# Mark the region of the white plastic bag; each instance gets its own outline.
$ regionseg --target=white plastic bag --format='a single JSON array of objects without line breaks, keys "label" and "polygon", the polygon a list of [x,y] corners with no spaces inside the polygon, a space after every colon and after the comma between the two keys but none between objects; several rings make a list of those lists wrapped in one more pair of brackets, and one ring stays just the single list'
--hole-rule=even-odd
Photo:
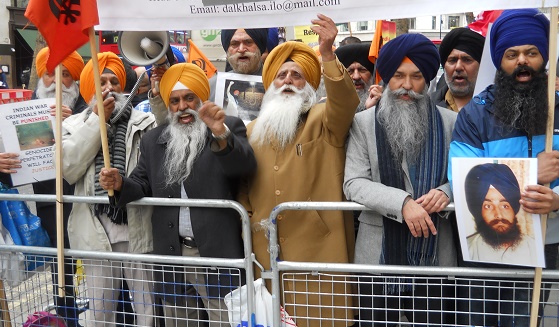
[{"label": "white plastic bag", "polygon": [[[248,320],[247,303],[248,299],[247,294],[247,287],[245,285],[231,292],[225,296],[224,301],[228,309],[229,322],[232,327],[244,327],[248,326]],[[256,327],[273,327],[272,297],[266,288],[261,278],[254,281],[255,303],[254,307],[255,313],[254,319]],[[285,326],[296,327],[295,323],[283,308],[281,306],[281,319]]]}]

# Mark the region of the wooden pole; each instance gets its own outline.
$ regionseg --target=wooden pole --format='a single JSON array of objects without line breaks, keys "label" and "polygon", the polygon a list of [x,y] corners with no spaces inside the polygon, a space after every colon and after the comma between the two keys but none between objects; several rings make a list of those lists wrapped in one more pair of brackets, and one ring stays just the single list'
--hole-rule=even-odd
[{"label": "wooden pole", "polygon": [[[550,17],[549,58],[548,91],[548,114],[546,132],[545,152],[551,152],[553,144],[554,114],[555,108],[555,75],[557,63],[557,59],[558,7],[552,7]],[[541,266],[535,269],[534,284],[532,299],[530,321],[530,327],[537,327],[540,299],[541,288],[542,270]],[[542,238],[545,245],[546,224],[548,215],[542,214],[541,216]],[[549,183],[544,186],[549,187]]]},{"label": "wooden pole", "polygon": [[55,67],[55,89],[56,111],[55,119],[56,129],[55,141],[57,145],[55,149],[56,186],[56,219],[57,247],[57,260],[58,272],[57,276],[58,284],[57,293],[59,297],[63,298],[67,295],[65,293],[64,248],[63,203],[63,187],[62,164],[63,160],[62,151],[62,74],[61,63]]},{"label": "wooden pole", "polygon": [[[107,132],[105,120],[105,115],[103,103],[103,99],[101,90],[100,75],[98,58],[97,45],[95,41],[95,36],[94,29],[92,26],[89,30],[89,42],[91,50],[93,71],[93,75],[95,87],[95,94],[97,105],[98,114],[100,122],[100,130],[102,146],[103,156],[105,168],[109,169],[111,167],[109,154]],[[108,196],[114,196],[114,191],[112,189],[108,190]],[[86,101],[90,101],[87,98]],[[96,175],[95,178],[99,178]]]},{"label": "wooden pole", "polygon": [[10,327],[12,326],[11,321],[9,309],[6,297],[5,288],[3,280],[0,279],[0,309],[2,312],[2,322],[4,327]]}]

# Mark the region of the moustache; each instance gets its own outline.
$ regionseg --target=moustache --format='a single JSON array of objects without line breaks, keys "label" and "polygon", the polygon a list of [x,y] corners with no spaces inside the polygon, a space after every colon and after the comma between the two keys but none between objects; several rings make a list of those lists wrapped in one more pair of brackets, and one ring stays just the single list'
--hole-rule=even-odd
[{"label": "moustache", "polygon": [[255,52],[251,52],[247,51],[243,53],[236,53],[229,56],[230,59],[236,60],[242,57],[247,57],[251,59],[256,56],[256,54]]},{"label": "moustache", "polygon": [[406,95],[410,97],[410,99],[417,100],[423,99],[424,95],[416,92],[412,90],[407,90],[403,88],[399,88],[399,89],[392,91],[391,91],[395,98],[396,97]]},{"label": "moustache", "polygon": [[536,75],[536,70],[526,65],[523,65],[516,68],[511,75],[512,77],[516,78],[520,73],[524,73],[527,72],[532,76]]},{"label": "moustache", "polygon": [[361,79],[357,80],[353,80],[353,84],[356,86],[361,85],[359,86],[364,86],[365,84],[363,80]]},{"label": "moustache", "polygon": [[499,224],[508,225],[509,227],[513,223],[506,219],[494,219],[488,224],[493,227],[494,226]]},{"label": "moustache", "polygon": [[281,94],[285,91],[290,91],[297,95],[301,95],[303,93],[303,89],[299,89],[293,85],[285,84],[280,87],[276,89],[274,93],[277,94]]}]

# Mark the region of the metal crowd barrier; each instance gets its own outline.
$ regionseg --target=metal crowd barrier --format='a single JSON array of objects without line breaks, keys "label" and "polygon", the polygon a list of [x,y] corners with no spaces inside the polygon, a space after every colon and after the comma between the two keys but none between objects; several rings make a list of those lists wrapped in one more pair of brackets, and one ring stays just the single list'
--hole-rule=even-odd
[{"label": "metal crowd barrier", "polygon": [[[421,267],[320,263],[280,261],[275,220],[280,212],[288,210],[368,210],[364,206],[348,202],[291,202],[278,205],[270,215],[270,242],[271,270],[261,274],[266,279],[271,279],[274,322],[271,326],[286,326],[281,321],[281,304],[285,307],[298,326],[375,326],[383,325],[396,326],[470,326],[475,325],[466,320],[470,314],[470,306],[484,303],[484,296],[496,290],[509,290],[513,293],[519,290],[531,289],[534,271],[529,269],[497,269],[442,267]],[[243,228],[245,259],[200,258],[143,254],[65,250],[65,256],[88,261],[91,265],[107,268],[132,263],[138,264],[136,272],[145,272],[145,282],[151,282],[151,274],[165,267],[178,270],[189,268],[206,277],[224,271],[232,276],[241,276],[246,273],[248,313],[255,313],[253,266],[255,262],[251,247],[251,228],[248,215],[238,202],[217,200],[193,200],[146,198],[133,204],[148,205],[232,208],[238,211],[243,221]],[[0,267],[3,272],[4,287],[0,289],[0,326],[21,326],[32,312],[44,310],[54,310],[53,300],[56,286],[51,275],[52,261],[56,260],[56,249],[15,246],[0,246]],[[415,298],[430,299],[427,307],[401,307],[384,309],[383,315],[400,317],[396,324],[380,319],[373,320],[363,316],[373,307],[359,306],[363,299],[358,293],[363,288],[378,289],[389,285],[411,285],[412,293],[383,295],[373,292],[370,300],[375,302],[404,301]],[[540,301],[545,308],[542,315],[540,326],[559,326],[559,271],[547,268],[543,273],[542,293],[547,294],[547,299]],[[87,289],[95,287],[87,282],[87,265],[85,271],[74,276],[76,288],[75,293],[79,315],[79,323],[87,325],[103,325],[92,314],[91,301],[86,294]],[[230,326],[229,322],[213,320],[205,315],[204,310],[187,310],[183,308],[184,322],[188,321],[188,326]],[[25,274],[25,269],[4,269],[10,260],[16,260],[24,254],[40,266],[29,279],[15,284],[17,275]],[[499,302],[503,307],[494,312],[484,312],[480,314],[482,322],[486,315],[496,315],[500,318],[510,318],[504,307],[512,305],[529,306],[531,297]],[[0,200],[13,200],[47,202],[55,202],[55,195],[20,195],[0,194]],[[136,322],[154,320],[156,326],[162,326],[159,318],[163,309],[170,309],[161,305],[154,305],[154,310],[145,317],[136,317]],[[109,203],[104,197],[86,197],[64,196],[64,202]],[[326,315],[316,315],[316,305],[303,301],[314,297],[331,299],[323,302],[322,308]],[[144,293],[132,294],[132,302],[141,305],[143,297],[156,295],[150,289]],[[317,292],[295,290],[294,284],[300,285],[319,286]],[[409,323],[403,313],[416,317],[426,317],[426,323]],[[189,307],[201,307],[200,297],[194,295],[188,303]],[[433,286],[428,294],[415,294],[414,290],[426,285]],[[529,311],[518,315],[517,320],[529,318]],[[220,307],[211,309],[217,312],[224,312],[227,308]],[[345,291],[341,293],[333,291],[340,288]],[[521,322],[515,322],[513,326],[522,326]],[[103,299],[114,302],[119,299]],[[510,327],[502,322],[501,326]],[[338,313],[345,312],[345,316]]]}]

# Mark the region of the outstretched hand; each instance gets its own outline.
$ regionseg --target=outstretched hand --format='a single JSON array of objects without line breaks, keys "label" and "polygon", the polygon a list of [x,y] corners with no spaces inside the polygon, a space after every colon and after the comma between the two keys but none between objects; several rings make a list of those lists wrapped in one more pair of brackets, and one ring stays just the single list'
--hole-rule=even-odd
[{"label": "outstretched hand", "polygon": [[322,14],[318,14],[316,19],[311,20],[311,23],[315,26],[311,26],[311,30],[316,33],[319,37],[319,50],[323,61],[331,61],[335,59],[335,55],[332,48],[333,45],[338,32],[336,25],[332,19]]}]

